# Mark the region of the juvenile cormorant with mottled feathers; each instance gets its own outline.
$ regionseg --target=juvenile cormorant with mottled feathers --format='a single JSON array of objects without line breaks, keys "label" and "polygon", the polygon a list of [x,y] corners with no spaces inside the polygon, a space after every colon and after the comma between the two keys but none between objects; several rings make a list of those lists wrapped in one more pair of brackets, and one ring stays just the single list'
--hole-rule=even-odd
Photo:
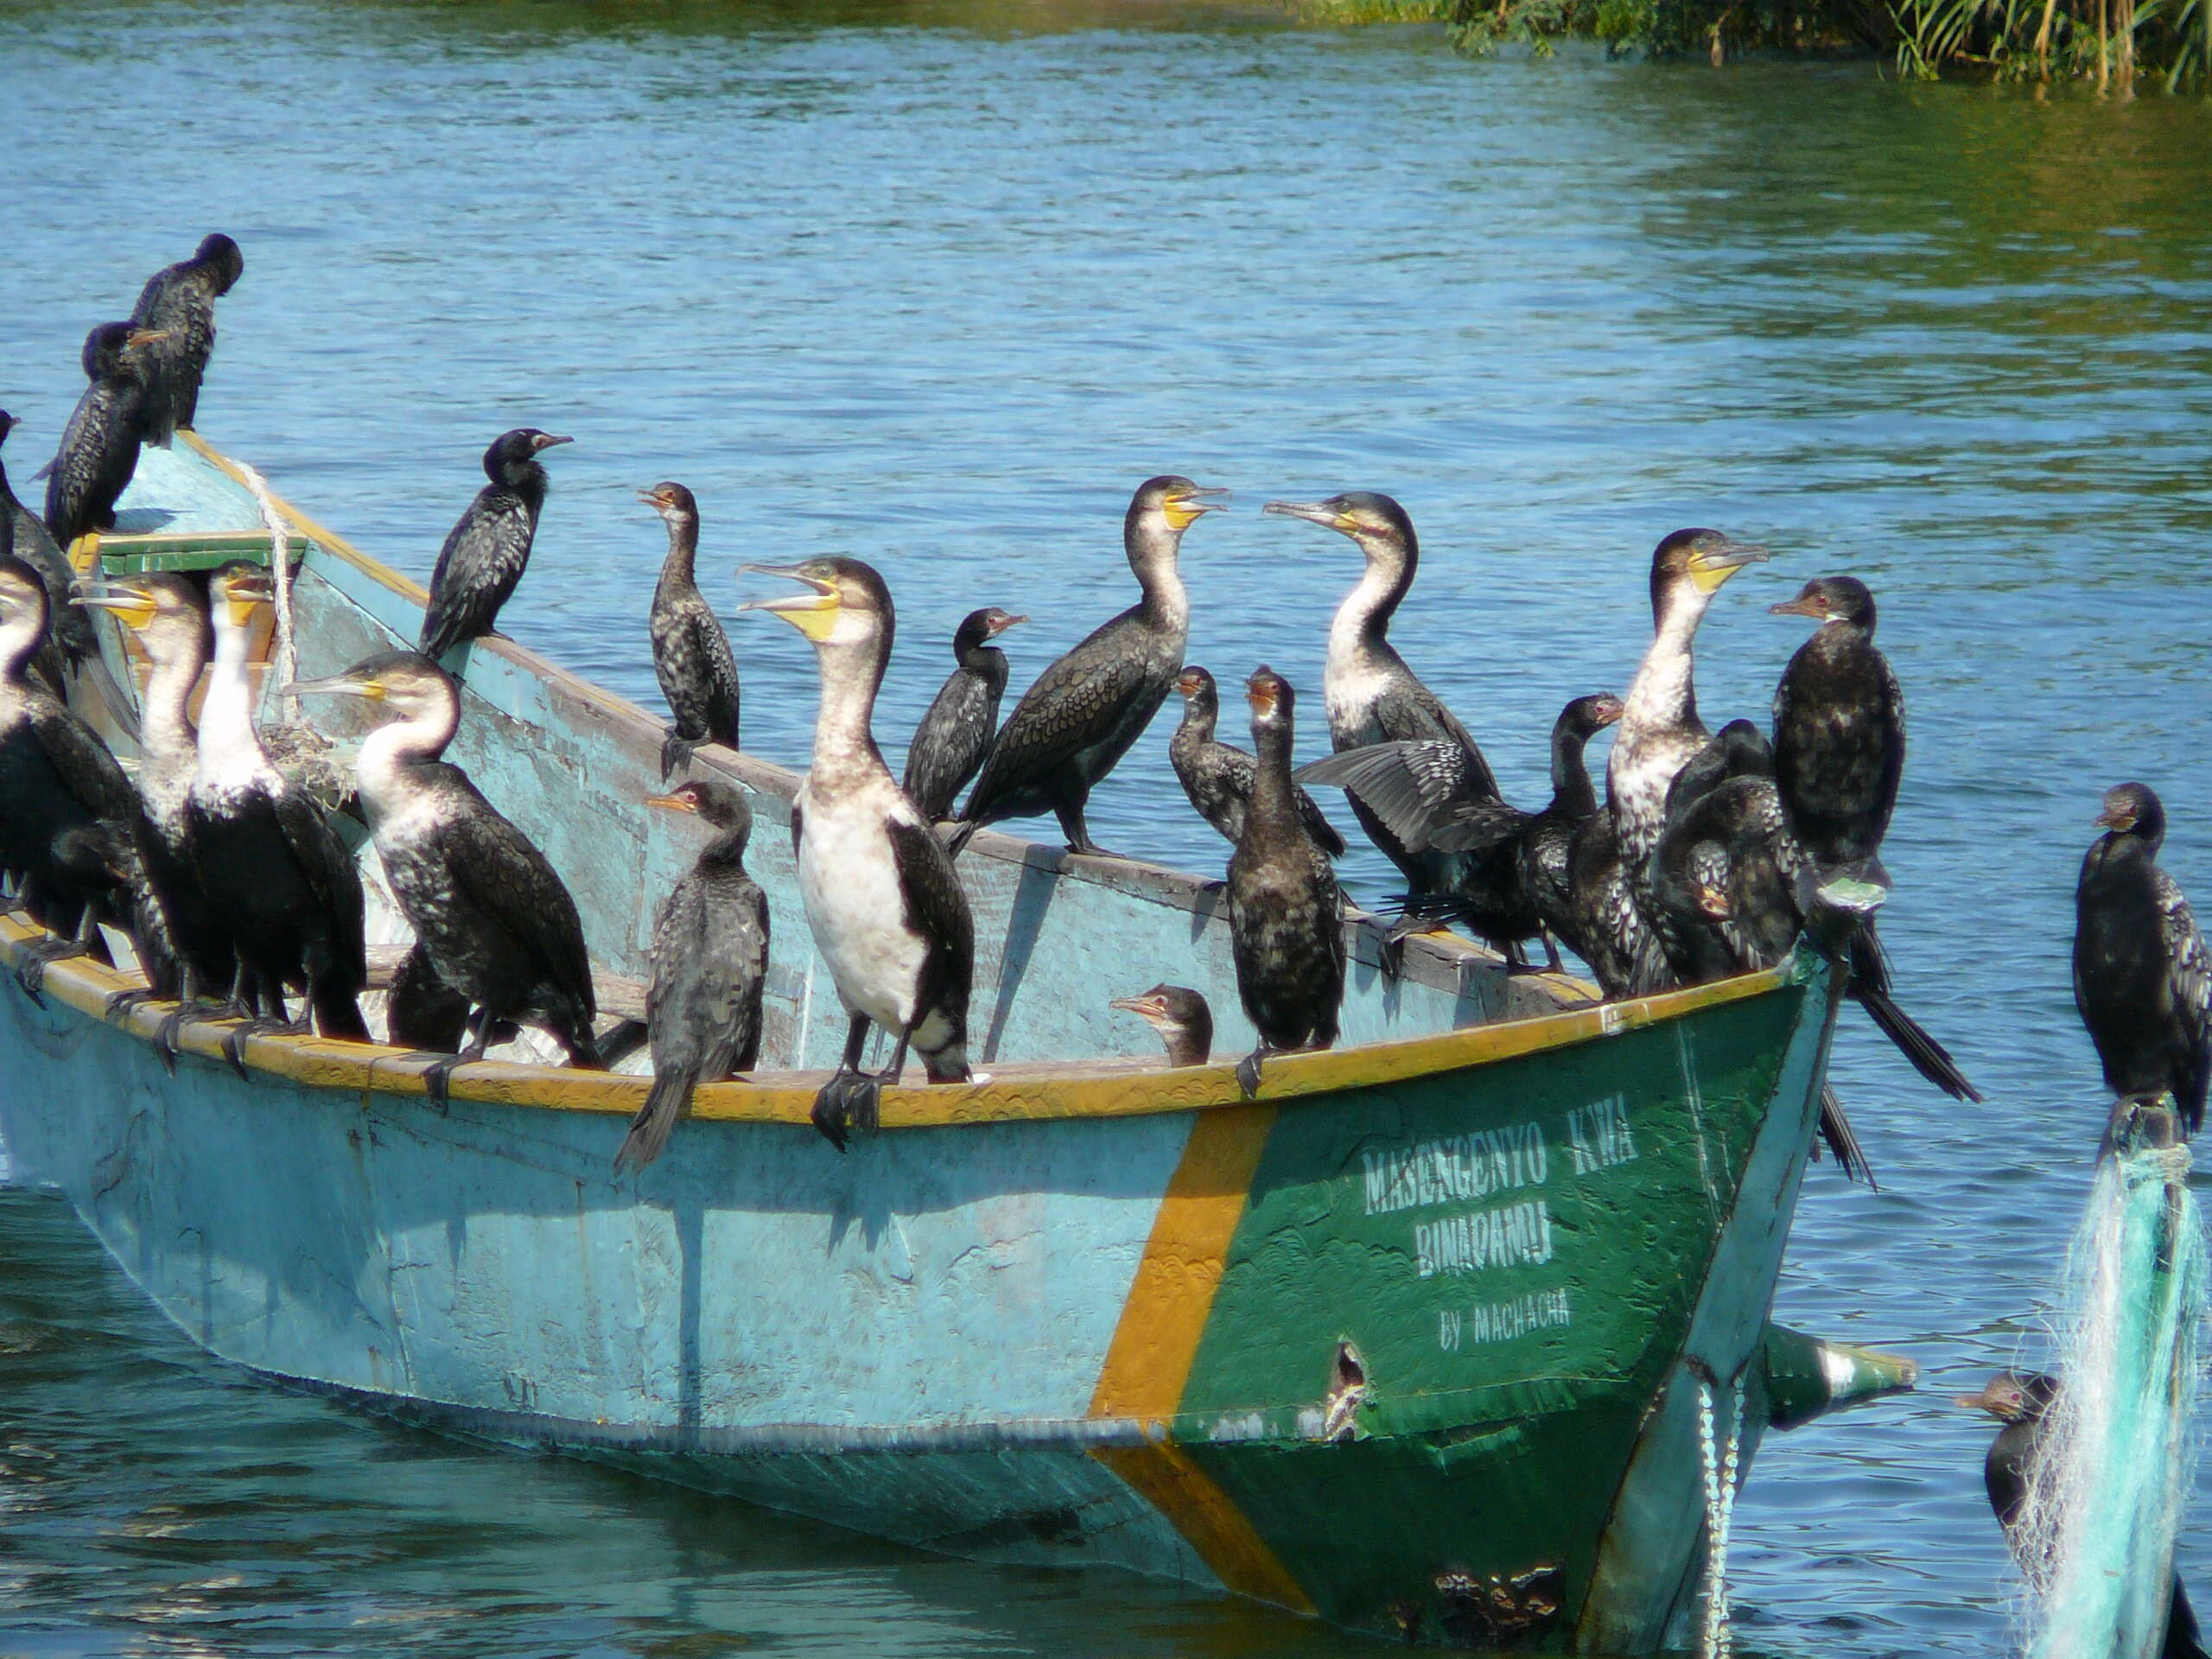
[{"label": "juvenile cormorant with mottled feathers", "polygon": [[2164,805],[2148,785],[2131,781],[2107,790],[2097,823],[2106,830],[2085,856],[2077,887],[2073,974],[2076,1006],[2097,1050],[2107,1084],[2122,1099],[2171,1092],[2190,1134],[2202,1128],[2212,1072],[2212,958],[2179,886],[2156,861],[2167,829]]},{"label": "juvenile cormorant with mottled feathers", "polygon": [[[1986,1455],[1984,1474],[1988,1501],[2016,1560],[2032,1586],[2041,1586],[2048,1579],[2053,1563],[2031,1555],[2037,1546],[2024,1526],[2029,1496],[2055,1410],[2063,1396],[2063,1384],[2050,1374],[2005,1372],[1997,1374],[1978,1395],[1956,1396],[1956,1404],[1986,1412],[2002,1426]],[[2177,1573],[2173,1579],[2161,1659],[2209,1659],[2191,1602]]]},{"label": "juvenile cormorant with mottled feathers", "polygon": [[[70,604],[73,574],[43,519],[15,495],[7,476],[4,461],[0,461],[0,519],[6,520],[6,528],[0,531],[0,547],[36,569],[46,588],[48,601],[48,636],[52,646],[51,664],[57,671],[66,664],[86,661],[99,653],[99,641],[89,618]],[[0,410],[0,445],[20,422],[5,410]]]},{"label": "juvenile cormorant with mottled feathers", "polygon": [[658,512],[668,528],[669,547],[650,611],[650,634],[656,676],[674,718],[664,742],[661,760],[664,781],[688,761],[694,747],[703,741],[739,748],[740,685],[736,660],[721,622],[695,579],[700,518],[694,493],[680,483],[664,481],[639,497]]},{"label": "juvenile cormorant with mottled feathers", "polygon": [[615,1159],[617,1168],[642,1168],[658,1158],[677,1120],[689,1114],[696,1085],[750,1070],[758,1063],[771,927],[766,896],[743,867],[753,820],[743,791],[718,779],[690,779],[667,795],[647,798],[646,805],[702,817],[714,832],[689,871],[658,908],[650,951],[652,976],[646,1013],[655,1080]]},{"label": "juvenile cormorant with mottled feathers", "polygon": [[357,788],[388,883],[428,964],[445,988],[467,998],[474,1008],[461,1052],[425,1074],[431,1097],[442,1103],[452,1069],[475,1060],[514,1023],[527,1023],[547,1032],[568,1051],[573,1066],[600,1068],[593,1030],[596,1005],[589,959],[575,900],[541,850],[486,799],[464,771],[441,758],[458,730],[461,706],[458,684],[444,670],[417,652],[395,652],[367,658],[338,675],[289,687],[289,693],[342,695],[365,699],[397,716],[364,738],[357,761]]},{"label": "juvenile cormorant with mottled feathers", "polygon": [[1139,995],[1113,999],[1110,1007],[1136,1014],[1153,1027],[1163,1042],[1169,1068],[1180,1068],[1207,1064],[1211,1054],[1213,1019],[1206,999],[1195,989],[1162,982]]},{"label": "juvenile cormorant with mottled feathers", "polygon": [[1243,1009],[1259,1034],[1259,1046],[1237,1066],[1238,1081],[1248,1096],[1257,1093],[1262,1060],[1268,1053],[1329,1048],[1336,1040],[1346,969],[1340,897],[1331,861],[1306,833],[1299,813],[1291,777],[1295,695],[1287,681],[1262,665],[1248,680],[1256,767],[1242,835],[1228,866],[1227,897],[1233,958]]},{"label": "juvenile cormorant with mottled feathers", "polygon": [[47,476],[45,521],[56,543],[64,550],[88,531],[113,529],[115,505],[134,475],[143,436],[146,353],[161,340],[157,332],[135,329],[129,322],[109,322],[95,327],[86,340],[81,363],[89,384],[73,412]]},{"label": "juvenile cormorant with mottled feathers", "polygon": [[[1571,700],[1555,720],[1551,739],[1552,799],[1520,830],[1514,850],[1521,887],[1552,940],[1562,941],[1586,961],[1588,957],[1578,929],[1579,916],[1573,900],[1570,875],[1571,850],[1577,833],[1600,810],[1585,756],[1588,740],[1621,718],[1624,704],[1613,694],[1598,694]],[[1551,953],[1554,969],[1558,965],[1555,948]]]},{"label": "juvenile cormorant with mottled feathers", "polygon": [[1895,807],[1907,745],[1902,688],[1874,639],[1876,606],[1870,589],[1856,578],[1846,576],[1810,580],[1794,599],[1770,607],[1770,613],[1812,617],[1821,624],[1794,655],[1777,686],[1773,706],[1776,779],[1794,832],[1811,860],[1823,869],[1876,857]]},{"label": "juvenile cormorant with mottled feathers", "polygon": [[1182,535],[1205,512],[1220,510],[1222,491],[1203,487],[1179,475],[1149,479],[1135,492],[1124,520],[1125,554],[1143,594],[1140,602],[1107,622],[1045,670],[1023,696],[992,746],[950,845],[956,855],[976,828],[1050,810],[1057,816],[1071,852],[1116,857],[1091,842],[1085,818],[1088,795],[1141,734],[1171,690],[1183,665],[1190,606],[1176,566]]},{"label": "juvenile cormorant with mottled feathers", "polygon": [[994,607],[972,611],[960,624],[952,640],[957,667],[939,690],[917,728],[906,761],[903,785],[919,810],[933,823],[950,817],[958,792],[984,764],[997,731],[998,712],[1010,669],[1004,651],[988,642],[1004,631],[1027,620]]},{"label": "juvenile cormorant with mottled feathers", "polygon": [[229,291],[244,271],[243,256],[237,244],[229,236],[216,232],[205,238],[191,259],[165,267],[144,284],[131,319],[141,328],[160,332],[164,336],[147,359],[145,416],[148,442],[168,448],[176,429],[194,427],[197,401],[215,340],[214,301]]},{"label": "juvenile cormorant with mottled feathers", "polygon": [[[1188,798],[1198,813],[1233,846],[1242,839],[1244,815],[1257,765],[1252,754],[1216,738],[1218,709],[1217,684],[1206,668],[1186,665],[1178,680],[1178,688],[1185,700],[1185,715],[1168,744],[1171,764]],[[1300,819],[1308,836],[1331,858],[1343,857],[1346,844],[1305,789],[1297,786],[1294,794]]]},{"label": "juvenile cormorant with mottled feathers", "polygon": [[207,594],[214,657],[199,722],[197,761],[188,802],[188,843],[201,893],[227,927],[236,957],[236,1002],[276,1022],[286,1021],[285,991],[302,986],[310,1007],[306,1027],[329,1039],[369,1040],[357,1000],[367,983],[364,896],[358,868],[315,802],[276,769],[261,747],[253,721],[253,691],[249,672],[250,632],[255,613],[273,599],[269,573],[243,561],[232,561],[211,575]]},{"label": "juvenile cormorant with mottled feathers", "polygon": [[[808,592],[747,606],[775,614],[800,630],[816,648],[821,689],[811,762],[791,811],[798,880],[810,928],[850,1020],[838,1071],[817,1095],[811,1121],[842,1152],[852,1133],[876,1128],[880,1085],[899,1079],[910,1048],[921,1057],[931,1084],[968,1080],[967,1019],[973,971],[974,931],[969,908],[949,855],[928,821],[893,778],[872,735],[872,712],[894,643],[895,617],[890,593],[874,568],[850,558],[817,558],[790,567],[749,565],[744,569],[797,580]],[[859,1063],[871,1020],[896,1039],[892,1061],[880,1075],[862,1074]]]},{"label": "juvenile cormorant with mottled feathers", "polygon": [[489,482],[474,499],[443,543],[433,574],[420,644],[420,652],[435,662],[461,643],[493,632],[499,612],[515,590],[526,568],[550,479],[537,457],[544,448],[573,441],[534,429],[516,429],[503,434],[486,450],[481,465]]}]

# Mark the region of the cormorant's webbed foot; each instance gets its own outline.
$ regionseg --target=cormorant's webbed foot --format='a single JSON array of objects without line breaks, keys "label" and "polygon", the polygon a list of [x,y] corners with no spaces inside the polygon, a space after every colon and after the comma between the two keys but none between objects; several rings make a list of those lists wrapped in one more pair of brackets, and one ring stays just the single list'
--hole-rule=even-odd
[{"label": "cormorant's webbed foot", "polygon": [[849,1139],[855,1133],[874,1135],[879,1126],[880,1078],[875,1075],[842,1068],[818,1091],[810,1116],[814,1127],[842,1153],[847,1150]]},{"label": "cormorant's webbed foot", "polygon": [[164,1000],[149,987],[139,987],[113,993],[108,997],[103,1009],[103,1018],[111,1023],[125,1019],[137,1007],[148,1002]]},{"label": "cormorant's webbed foot", "polygon": [[26,944],[24,955],[16,969],[17,982],[23,990],[37,1004],[43,1006],[42,987],[48,968],[54,962],[88,955],[85,944],[74,940],[47,939]]},{"label": "cormorant's webbed foot", "polygon": [[1241,1090],[1246,1099],[1255,1098],[1261,1081],[1262,1063],[1267,1054],[1272,1051],[1263,1045],[1253,1051],[1237,1064],[1235,1073]]},{"label": "cormorant's webbed foot", "polygon": [[264,1016],[243,1020],[224,1033],[220,1046],[222,1053],[242,1079],[251,1081],[251,1073],[244,1057],[244,1045],[250,1037],[261,1034],[302,1034],[299,1028],[288,1020]]},{"label": "cormorant's webbed foot", "polygon": [[452,1071],[467,1061],[463,1056],[457,1054],[435,1060],[421,1074],[429,1103],[442,1116],[449,1113],[449,1081]]},{"label": "cormorant's webbed foot", "polygon": [[679,769],[689,766],[696,746],[695,742],[682,736],[673,725],[666,728],[661,754],[662,781],[664,785]]}]

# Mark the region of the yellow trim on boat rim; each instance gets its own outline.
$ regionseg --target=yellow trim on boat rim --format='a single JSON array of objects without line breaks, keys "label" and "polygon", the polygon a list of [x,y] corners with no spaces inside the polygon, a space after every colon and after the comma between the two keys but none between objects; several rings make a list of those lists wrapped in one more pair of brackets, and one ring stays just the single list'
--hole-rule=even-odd
[{"label": "yellow trim on boat rim", "polygon": [[[1390,1084],[1579,1045],[1775,991],[1790,981],[1788,963],[1759,973],[1627,1001],[1322,1052],[1270,1056],[1262,1077],[1261,1098],[1286,1103]],[[1197,1109],[1229,1109],[1245,1104],[1230,1065],[1168,1070],[1072,1074],[947,1085],[903,1084],[883,1090],[880,1119],[886,1130],[991,1122],[1137,1116]],[[425,1094],[423,1074],[439,1058],[397,1048],[277,1033],[247,1036],[241,1052],[248,1069],[311,1088],[405,1096]],[[451,1098],[531,1108],[633,1115],[643,1105],[651,1078],[485,1060],[457,1067],[449,1077]],[[697,1089],[692,1116],[709,1121],[781,1122],[809,1127],[817,1078],[794,1076],[788,1081],[707,1083]],[[143,981],[86,958],[67,958],[47,968],[44,995],[103,1022],[112,995],[143,988]],[[220,1061],[227,1021],[187,1022],[179,1034],[181,1052]],[[14,967],[29,941],[51,937],[21,916],[0,914],[0,959]],[[173,1003],[143,1001],[111,1022],[149,1044]]]}]

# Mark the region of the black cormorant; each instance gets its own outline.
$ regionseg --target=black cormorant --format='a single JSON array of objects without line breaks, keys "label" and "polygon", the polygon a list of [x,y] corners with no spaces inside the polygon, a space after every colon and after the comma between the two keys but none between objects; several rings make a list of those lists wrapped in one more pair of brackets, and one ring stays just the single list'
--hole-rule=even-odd
[{"label": "black cormorant", "polygon": [[695,496],[685,486],[668,480],[639,497],[655,508],[668,526],[669,547],[650,611],[650,632],[655,672],[674,718],[664,742],[661,764],[664,781],[688,760],[694,747],[703,741],[739,748],[740,685],[736,663],[724,629],[695,580],[700,518]]},{"label": "black cormorant", "polygon": [[757,1064],[762,1033],[762,1003],[770,942],[770,918],[765,893],[743,867],[753,817],[742,791],[717,780],[695,779],[664,796],[648,797],[647,805],[703,817],[715,835],[657,912],[650,954],[652,973],[646,1012],[655,1080],[616,1158],[617,1168],[641,1168],[658,1159],[679,1117],[688,1114],[696,1084],[750,1070]]},{"label": "black cormorant", "polygon": [[1109,1007],[1139,1014],[1159,1034],[1164,1045],[1169,1068],[1179,1068],[1204,1065],[1211,1058],[1214,1022],[1205,997],[1195,990],[1163,982],[1139,995],[1113,999]]},{"label": "black cormorant", "polygon": [[[2063,1397],[2063,1388],[2058,1378],[2042,1373],[1998,1373],[1979,1394],[1955,1397],[1958,1405],[1986,1412],[2002,1425],[1986,1456],[1984,1472],[1987,1498],[2017,1562],[2032,1586],[2041,1588],[2048,1580],[2053,1562],[2031,1555],[2037,1547],[2024,1529],[2025,1511],[2053,1411]],[[2192,1605],[2177,1572],[2174,1576],[2161,1659],[2208,1659]]]},{"label": "black cormorant", "polygon": [[47,477],[45,521],[56,543],[65,550],[87,531],[113,528],[115,505],[134,475],[143,440],[145,353],[162,339],[156,331],[137,330],[128,322],[110,322],[93,328],[85,344],[81,362],[89,384],[72,414]]},{"label": "black cormorant", "polygon": [[1514,848],[1522,888],[1551,938],[1563,942],[1586,961],[1589,956],[1578,930],[1579,915],[1572,896],[1569,861],[1575,836],[1600,810],[1585,758],[1588,740],[1621,718],[1623,702],[1612,694],[1599,694],[1573,699],[1565,706],[1554,722],[1551,740],[1552,799],[1521,829]]},{"label": "black cormorant", "polygon": [[500,435],[485,452],[482,467],[490,482],[475,497],[444,542],[433,574],[420,644],[422,653],[437,661],[459,645],[493,632],[499,612],[518,586],[526,566],[550,480],[537,456],[543,448],[573,441],[532,429],[517,429]]},{"label": "black cormorant", "polygon": [[2212,961],[2187,900],[2173,878],[2156,862],[2167,826],[2162,804],[2149,786],[2131,781],[2107,790],[2097,823],[2106,830],[2085,856],[2077,887],[2073,976],[2076,1005],[2100,1056],[2107,1084],[2122,1099],[2171,1092],[2190,1134],[2202,1127],[2212,1073]]},{"label": "black cormorant", "polygon": [[1233,957],[1243,1008],[1259,1035],[1259,1046],[1237,1065],[1238,1081],[1248,1096],[1257,1092],[1262,1061],[1268,1053],[1330,1047],[1336,1041],[1346,966],[1340,897],[1330,860],[1306,833],[1289,773],[1294,740],[1294,693],[1287,681],[1262,665],[1248,680],[1256,767],[1242,836],[1229,862],[1227,895]]},{"label": "black cormorant", "polygon": [[1795,599],[1769,607],[1771,613],[1810,616],[1821,623],[1793,657],[1777,689],[1773,707],[1776,779],[1794,832],[1813,862],[1823,869],[1875,857],[1895,807],[1907,743],[1903,692],[1885,656],[1874,643],[1877,607],[1865,583],[1847,575],[1808,581]]},{"label": "black cormorant", "polygon": [[147,360],[145,413],[147,441],[167,448],[176,429],[194,427],[198,396],[215,340],[214,300],[228,292],[243,272],[243,254],[231,237],[216,232],[204,238],[192,259],[165,267],[144,284],[131,320],[142,328],[160,331],[165,337]]},{"label": "black cormorant", "polygon": [[957,667],[941,687],[919,722],[909,747],[902,784],[919,810],[933,823],[951,817],[958,791],[982,767],[996,732],[1000,704],[1009,674],[1005,652],[988,643],[1001,632],[1027,620],[994,607],[972,611],[959,625],[952,642]]},{"label": "black cormorant", "polygon": [[1189,623],[1189,602],[1176,565],[1182,535],[1205,512],[1221,509],[1220,490],[1200,487],[1185,477],[1165,475],[1148,480],[1135,493],[1124,520],[1125,552],[1143,594],[1140,602],[1107,622],[1044,671],[1024,695],[995,739],[950,845],[956,855],[976,829],[1006,819],[1053,811],[1073,853],[1115,857],[1091,842],[1084,818],[1088,795],[1143,732],[1174,684],[1182,665]]},{"label": "black cormorant", "polygon": [[[201,893],[227,928],[237,958],[236,999],[242,1008],[283,1022],[287,987],[303,986],[310,1007],[308,1027],[324,1037],[368,1041],[357,998],[367,986],[364,896],[358,868],[316,804],[275,768],[260,746],[253,721],[254,694],[249,671],[250,631],[255,612],[272,597],[268,572],[235,560],[212,574],[207,592],[214,652],[198,728],[198,757],[187,806],[188,841]],[[237,1033],[229,1044],[235,1062]]]},{"label": "black cormorant", "polygon": [[594,988],[581,920],[572,896],[537,846],[490,804],[462,770],[441,758],[459,728],[459,685],[442,668],[416,652],[395,652],[365,659],[340,674],[288,687],[290,693],[346,695],[365,699],[397,716],[363,739],[357,762],[358,791],[391,891],[438,981],[474,1005],[467,1044],[454,1058],[432,1068],[424,1079],[433,1101],[442,1102],[453,1067],[475,1060],[515,1022],[537,1026],[563,1045],[575,1066],[597,1070]]},{"label": "black cormorant", "polygon": [[[54,667],[87,660],[99,653],[99,639],[89,619],[70,604],[73,574],[42,518],[17,499],[8,480],[4,462],[0,462],[0,518],[8,521],[6,530],[0,530],[0,546],[36,569],[48,594],[48,634],[60,659]],[[4,410],[0,410],[0,445],[20,422]]]},{"label": "black cormorant", "polygon": [[[749,570],[788,577],[806,586],[806,594],[748,604],[791,623],[816,645],[821,687],[811,762],[791,811],[798,880],[812,936],[850,1019],[838,1071],[819,1091],[811,1116],[817,1128],[842,1151],[852,1132],[876,1128],[880,1083],[898,1081],[910,1048],[922,1058],[930,1083],[967,1081],[967,1016],[975,957],[971,913],[946,848],[888,771],[871,732],[872,711],[893,645],[896,621],[890,593],[874,568],[850,558],[817,558],[791,567],[745,566]],[[879,1077],[859,1071],[861,1052],[871,1020],[896,1039],[892,1062]]]},{"label": "black cormorant", "polygon": [[[1241,841],[1246,806],[1257,764],[1250,753],[1219,741],[1215,734],[1218,715],[1217,690],[1212,676],[1202,666],[1185,666],[1177,685],[1185,700],[1185,715],[1168,744],[1171,764],[1188,798],[1204,819],[1233,845]],[[1344,856],[1346,844],[1305,789],[1297,787],[1294,791],[1300,820],[1309,838],[1332,859]]]}]

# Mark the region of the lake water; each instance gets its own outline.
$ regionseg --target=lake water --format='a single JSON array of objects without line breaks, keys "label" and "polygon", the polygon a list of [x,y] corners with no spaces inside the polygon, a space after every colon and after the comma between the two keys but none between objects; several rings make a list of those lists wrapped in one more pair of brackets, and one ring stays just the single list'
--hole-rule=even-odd
[{"label": "lake water", "polygon": [[[1384,488],[1415,515],[1427,563],[1395,637],[1479,738],[1516,798],[1541,799],[1548,721],[1569,696],[1624,687],[1647,637],[1646,560],[1664,531],[1710,523],[1779,550],[1721,595],[1701,642],[1707,716],[1760,713],[1804,625],[1763,613],[1811,575],[1855,571],[1873,584],[1914,721],[1886,921],[1905,1000],[1991,1096],[1963,1109],[1925,1087],[1852,1014],[1834,1071],[1884,1183],[1878,1196],[1813,1172],[1777,1312],[1806,1330],[1909,1352],[1927,1368],[1922,1393],[1770,1440],[1738,1511],[1734,1568],[1746,1649],[1832,1658],[2004,1651],[2010,1580],[1980,1488],[1982,1422],[1944,1402],[2016,1357],[2031,1357],[2101,1120],[2099,1079],[2067,988],[2072,881],[2104,785],[2139,776],[2163,791],[2175,827],[2166,861],[2211,902],[2212,108],[1893,83],[1866,65],[1462,61],[1428,31],[1299,32],[1268,13],[1096,4],[0,4],[0,401],[27,421],[8,452],[20,486],[75,399],[82,334],[215,227],[245,245],[200,426],[368,551],[424,575],[494,434],[523,423],[571,433],[510,632],[656,708],[642,620],[664,537],[635,490],[674,477],[702,499],[705,585],[725,609],[776,584],[731,575],[738,561],[852,553],[887,572],[905,626],[879,729],[900,739],[944,674],[952,623],[987,602],[1034,619],[1007,638],[1017,683],[1129,598],[1117,529],[1131,487],[1166,469],[1236,489],[1236,511],[1192,532],[1192,654],[1229,683],[1265,659],[1303,690],[1316,753],[1323,635],[1357,556],[1341,537],[1255,512],[1268,497]],[[1377,1649],[1267,1611],[1121,1579],[952,1564],[588,1468],[458,1446],[274,1390],[204,1357],[162,1323],[48,1194],[0,1192],[0,1655],[1321,1655]],[[1185,808],[1166,766],[1166,717],[1095,802],[1103,842],[1217,873],[1225,849]],[[734,618],[749,748],[803,764],[814,693],[803,641],[760,618]],[[2212,1568],[2201,1496],[2183,1564]],[[1389,880],[1371,853],[1350,866],[1370,897]]]}]

